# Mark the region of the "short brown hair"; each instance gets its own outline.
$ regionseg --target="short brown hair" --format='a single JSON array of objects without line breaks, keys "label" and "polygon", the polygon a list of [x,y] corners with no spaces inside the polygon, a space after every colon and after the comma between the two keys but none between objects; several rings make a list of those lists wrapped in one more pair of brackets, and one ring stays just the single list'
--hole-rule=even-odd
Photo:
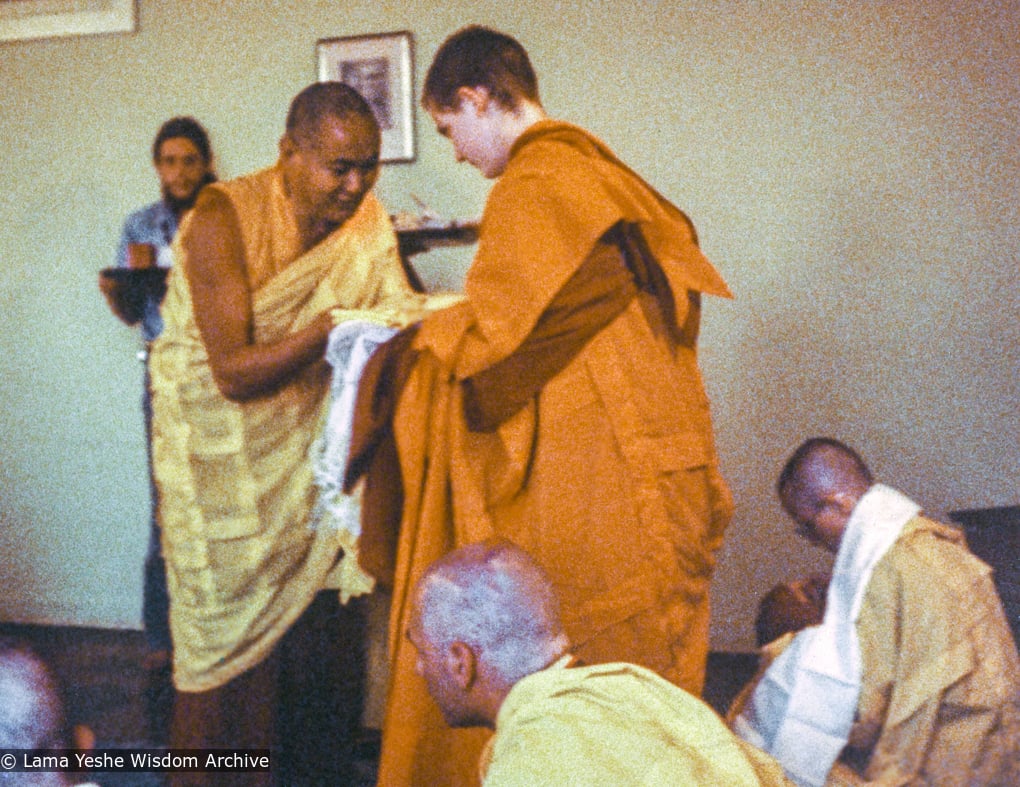
[{"label": "short brown hair", "polygon": [[444,110],[453,110],[460,104],[456,93],[461,87],[486,88],[494,100],[507,109],[513,109],[524,99],[539,103],[537,78],[526,51],[520,43],[510,36],[482,26],[473,25],[464,28],[448,37],[438,51],[427,73],[423,87],[422,106]]}]

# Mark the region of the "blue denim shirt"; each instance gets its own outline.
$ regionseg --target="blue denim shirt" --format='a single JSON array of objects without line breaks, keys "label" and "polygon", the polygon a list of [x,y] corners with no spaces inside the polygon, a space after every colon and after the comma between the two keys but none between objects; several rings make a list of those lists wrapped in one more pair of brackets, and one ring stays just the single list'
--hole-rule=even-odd
[{"label": "blue denim shirt", "polygon": [[[151,243],[156,249],[156,265],[168,268],[172,265],[170,246],[177,229],[177,219],[172,210],[162,201],[158,201],[129,215],[125,220],[116,260],[117,267],[128,267],[127,250],[129,243]],[[163,324],[159,309],[160,303],[155,297],[148,297],[144,305],[144,311],[140,326],[142,337],[145,341],[152,341],[162,332]]]}]

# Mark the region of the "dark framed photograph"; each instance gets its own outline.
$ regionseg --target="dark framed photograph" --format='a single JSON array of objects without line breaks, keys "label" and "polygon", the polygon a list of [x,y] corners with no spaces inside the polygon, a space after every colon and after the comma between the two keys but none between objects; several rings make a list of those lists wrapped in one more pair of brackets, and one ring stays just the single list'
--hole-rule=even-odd
[{"label": "dark framed photograph", "polygon": [[373,108],[382,131],[381,162],[407,162],[415,160],[413,73],[413,50],[411,32],[398,32],[386,34],[364,35],[318,40],[317,45],[318,81],[341,81],[358,90]]}]

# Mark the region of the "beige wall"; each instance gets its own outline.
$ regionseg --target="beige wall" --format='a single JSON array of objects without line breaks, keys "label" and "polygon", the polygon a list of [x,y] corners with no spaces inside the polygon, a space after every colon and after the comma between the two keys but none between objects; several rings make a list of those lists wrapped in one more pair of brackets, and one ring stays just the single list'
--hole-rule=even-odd
[{"label": "beige wall", "polygon": [[[148,147],[159,122],[174,114],[193,113],[210,128],[222,176],[238,175],[272,161],[288,100],[315,76],[316,39],[406,29],[415,34],[417,84],[444,35],[473,20],[516,34],[532,53],[550,113],[590,127],[693,217],[707,253],[732,285],[736,300],[707,302],[702,354],[724,468],[737,498],[737,512],[720,563],[715,590],[714,647],[748,648],[756,598],[774,582],[826,563],[791,536],[770,490],[780,463],[801,438],[823,432],[858,445],[882,477],[936,511],[1017,503],[1020,346],[1018,281],[1020,150],[1020,5],[1016,2],[864,2],[836,10],[828,2],[460,2],[433,4],[312,0],[230,3],[141,0],[137,33],[0,44],[0,349],[0,619],[137,626],[147,502],[135,335],[110,317],[96,290],[96,270],[111,263],[123,215],[157,196]],[[417,163],[386,166],[378,189],[392,210],[413,209],[413,192],[449,218],[478,216],[489,184],[465,164],[458,166],[419,111]],[[430,282],[457,286],[469,257],[451,252],[424,265]]]}]

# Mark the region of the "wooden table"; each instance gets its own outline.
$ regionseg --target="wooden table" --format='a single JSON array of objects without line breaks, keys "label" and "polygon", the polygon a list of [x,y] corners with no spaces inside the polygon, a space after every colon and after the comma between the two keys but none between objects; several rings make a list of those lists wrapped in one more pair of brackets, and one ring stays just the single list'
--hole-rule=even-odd
[{"label": "wooden table", "polygon": [[468,246],[477,242],[479,234],[479,225],[474,222],[452,222],[444,226],[429,226],[397,230],[398,247],[402,263],[409,282],[415,291],[424,292],[425,288],[411,261],[412,256],[442,247]]}]

